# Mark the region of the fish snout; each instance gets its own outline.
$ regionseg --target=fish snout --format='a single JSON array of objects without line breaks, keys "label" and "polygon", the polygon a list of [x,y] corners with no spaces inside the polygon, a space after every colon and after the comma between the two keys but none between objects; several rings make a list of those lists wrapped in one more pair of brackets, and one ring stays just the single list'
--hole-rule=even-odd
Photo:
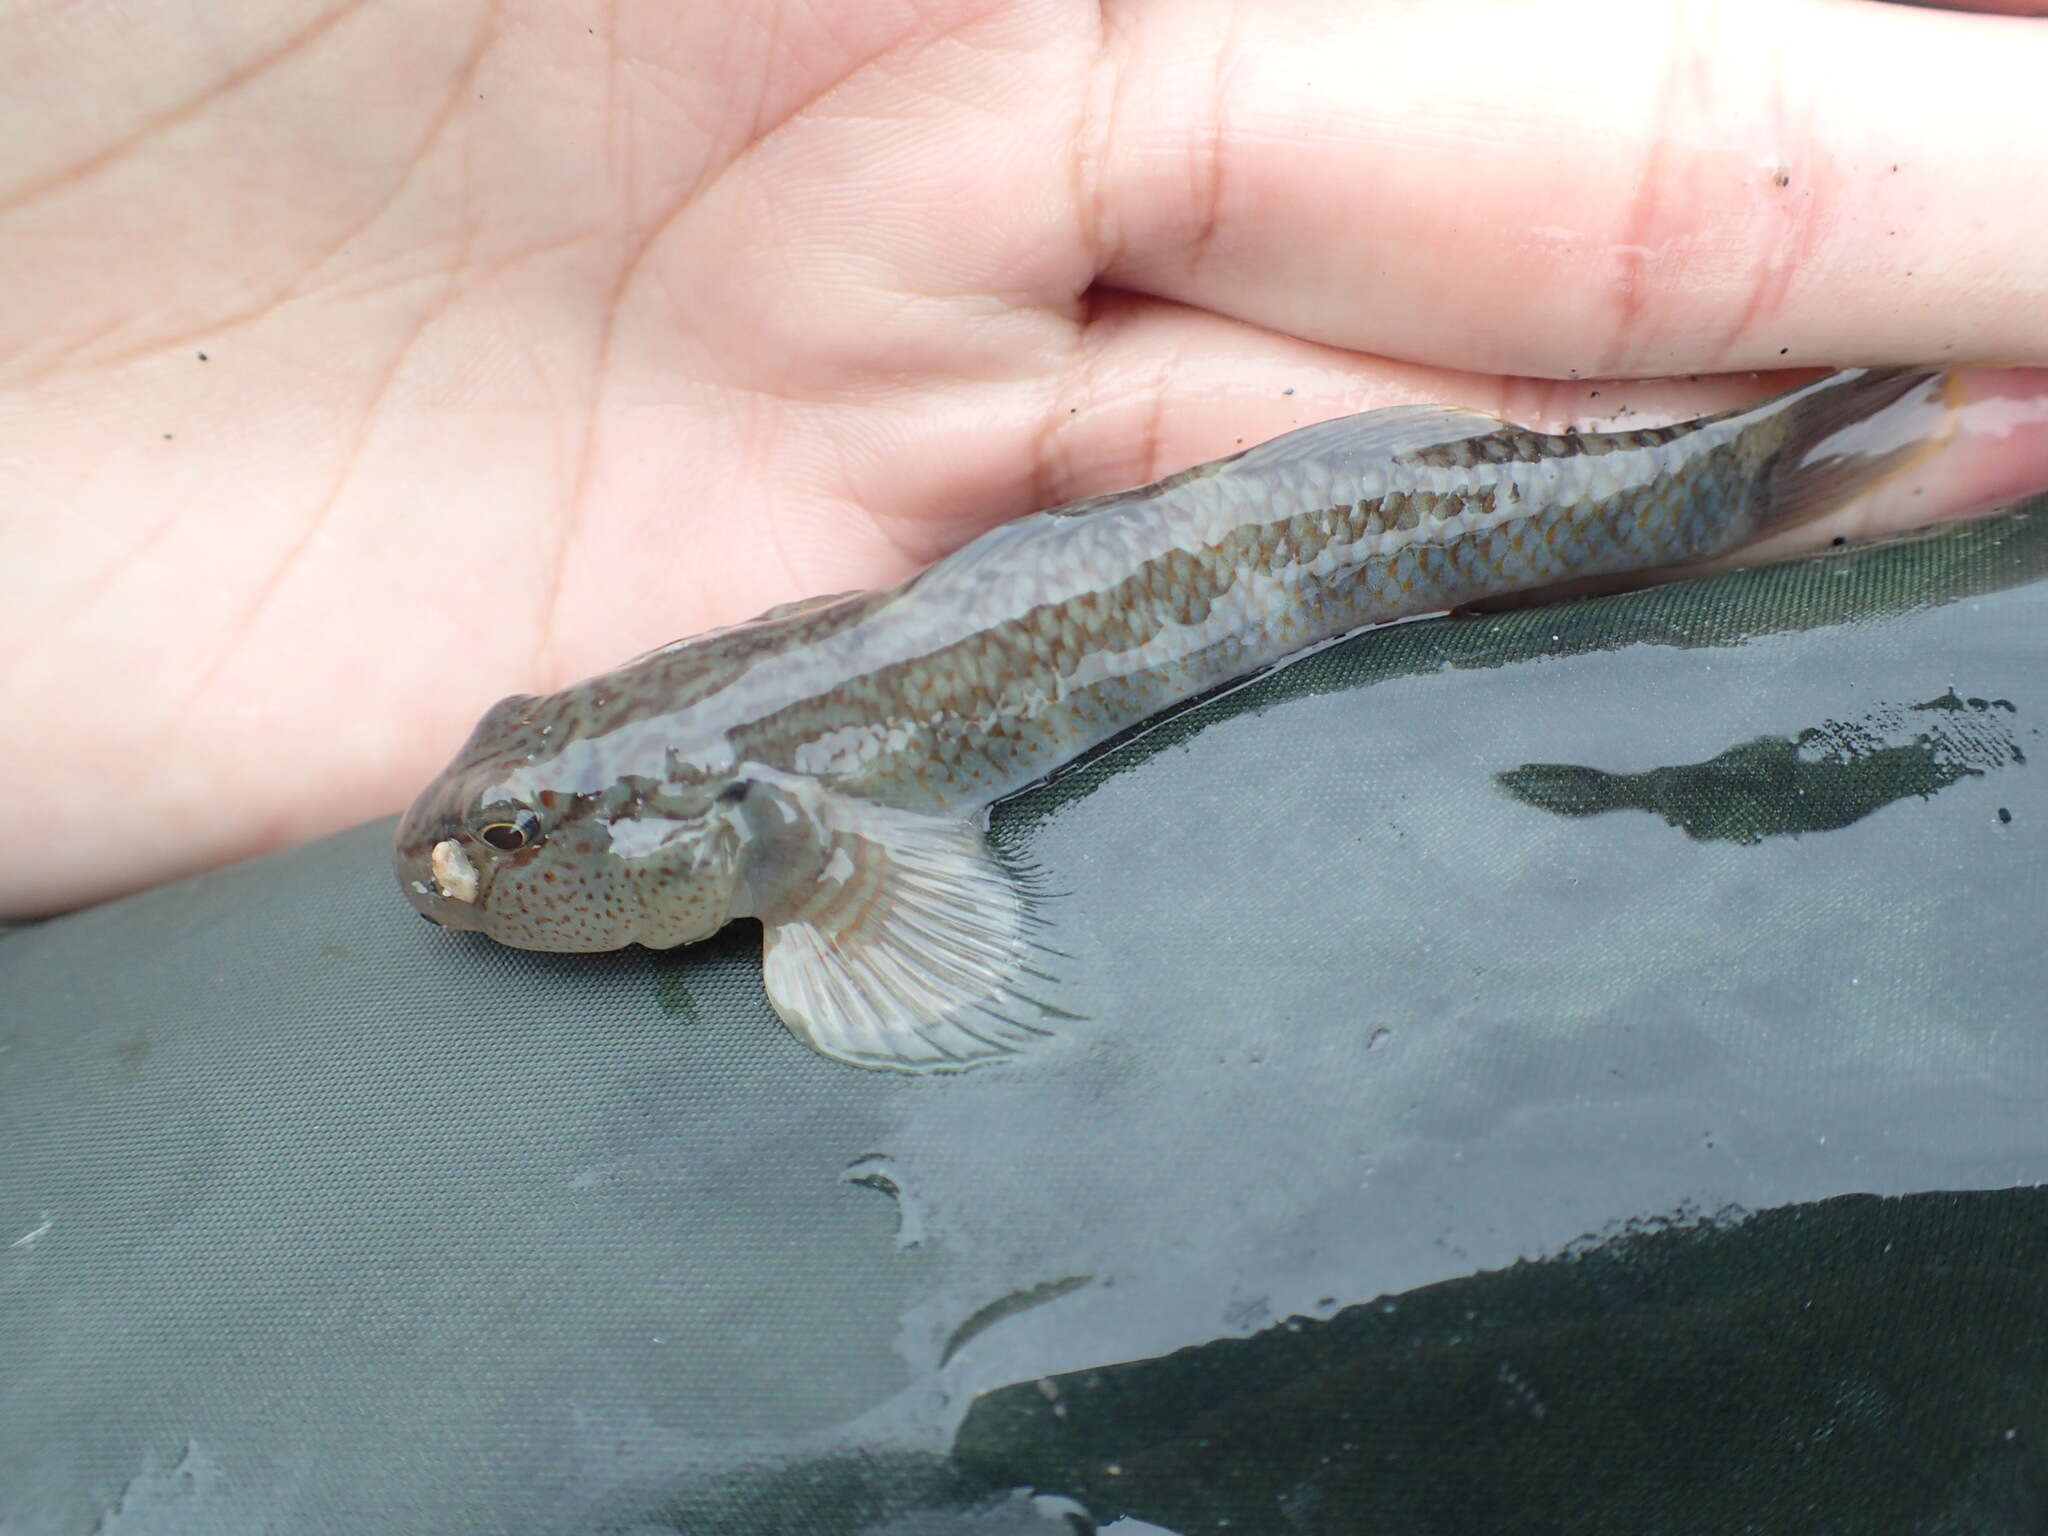
[{"label": "fish snout", "polygon": [[426,920],[444,928],[472,930],[481,927],[478,901],[482,885],[481,873],[457,838],[415,834],[411,825],[402,824],[393,852],[393,872],[402,891],[415,910]]},{"label": "fish snout", "polygon": [[429,856],[429,867],[436,892],[446,899],[467,904],[475,904],[479,888],[479,874],[458,840],[449,838],[435,843]]}]

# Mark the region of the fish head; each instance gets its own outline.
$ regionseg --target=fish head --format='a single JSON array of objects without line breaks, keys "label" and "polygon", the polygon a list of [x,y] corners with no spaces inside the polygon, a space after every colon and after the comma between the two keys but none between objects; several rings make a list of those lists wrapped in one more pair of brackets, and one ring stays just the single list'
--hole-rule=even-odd
[{"label": "fish head", "polygon": [[707,938],[745,910],[744,858],[753,783],[729,767],[682,764],[661,753],[630,771],[630,744],[568,729],[553,697],[514,696],[494,705],[453,760],[402,816],[394,843],[394,869],[402,890],[417,911],[440,926],[479,932],[511,947],[560,952],[602,951],[634,944],[663,948]]}]

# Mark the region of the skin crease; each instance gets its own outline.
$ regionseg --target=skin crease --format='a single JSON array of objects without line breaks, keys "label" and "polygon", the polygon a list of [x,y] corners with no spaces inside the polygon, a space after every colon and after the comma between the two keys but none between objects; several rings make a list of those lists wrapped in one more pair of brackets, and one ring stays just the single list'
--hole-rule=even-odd
[{"label": "skin crease", "polygon": [[[2048,360],[2047,23],[1842,0],[1436,0],[902,0],[898,3],[285,4],[185,7],[0,3],[0,742],[19,815],[0,878],[0,916],[47,914],[401,808],[500,694],[553,689],[657,644],[801,595],[891,582],[1005,517],[1141,481],[1319,418],[1401,401],[1448,400],[1542,427],[1677,420],[1785,387],[1779,367]],[[2048,484],[2039,377],[1991,374],[1969,390],[2021,402],[1980,416],[1910,484],[1799,541],[1913,525]]]}]

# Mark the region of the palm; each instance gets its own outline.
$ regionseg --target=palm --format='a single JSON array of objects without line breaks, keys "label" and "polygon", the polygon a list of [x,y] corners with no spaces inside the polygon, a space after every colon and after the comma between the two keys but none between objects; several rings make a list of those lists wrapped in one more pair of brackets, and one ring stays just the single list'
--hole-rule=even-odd
[{"label": "palm", "polygon": [[[0,529],[0,701],[36,811],[0,881],[0,910],[43,911],[395,809],[496,694],[554,686],[652,644],[798,595],[888,581],[1008,515],[1147,477],[1316,417],[1400,398],[1452,398],[1527,420],[1627,407],[1671,415],[1757,389],[1511,384],[1507,376],[1747,369],[1792,360],[2048,353],[2033,228],[1949,249],[1928,200],[1974,196],[1944,164],[1870,192],[1916,206],[1904,264],[1998,278],[2024,302],[1902,317],[1883,294],[1839,302],[1862,254],[1813,250],[1795,283],[1772,262],[1799,219],[1666,121],[1696,104],[1618,100],[1595,79],[1640,72],[1672,42],[1632,4],[1607,60],[1483,0],[1465,9],[1489,56],[1442,76],[1443,6],[1129,6],[946,0],[906,6],[627,5],[612,16],[395,5],[329,14],[281,1],[233,9],[235,31],[79,38],[62,12],[1,21],[19,79],[0,95],[0,179],[0,459],[11,465]],[[1883,20],[1899,50],[1965,46],[1971,21],[1906,12]],[[1610,114],[1514,139],[1519,108],[1579,89]],[[1989,124],[1980,84],[1968,119],[2008,146],[2040,142],[2021,105]],[[1644,143],[1661,145],[1670,184],[1710,191],[1657,203],[1638,188]],[[1918,132],[1910,125],[1850,142],[1857,176]],[[1738,101],[1724,136],[1747,146],[1756,113]],[[1440,134],[1463,114],[1506,140]],[[2032,78],[2017,48],[1987,66]]]}]

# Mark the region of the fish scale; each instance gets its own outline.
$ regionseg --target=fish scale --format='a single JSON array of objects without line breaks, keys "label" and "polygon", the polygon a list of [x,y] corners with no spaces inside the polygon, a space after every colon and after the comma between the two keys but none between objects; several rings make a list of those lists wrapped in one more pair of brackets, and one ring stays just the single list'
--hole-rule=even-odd
[{"label": "fish scale", "polygon": [[1841,504],[1915,461],[1950,430],[1954,381],[1942,372],[1848,370],[1738,411],[1667,427],[1605,434],[1541,434],[1448,406],[1399,407],[1321,423],[1140,488],[1039,513],[996,528],[897,588],[787,604],[752,621],[673,644],[553,695],[502,700],[401,821],[394,858],[402,889],[425,916],[527,948],[581,950],[693,942],[740,916],[761,919],[769,1000],[792,1030],[825,1054],[864,1066],[949,1071],[1026,1047],[1049,1029],[1022,982],[1038,970],[1033,891],[989,856],[980,831],[987,806],[1168,707],[1366,626],[1568,581],[1688,563]]}]

